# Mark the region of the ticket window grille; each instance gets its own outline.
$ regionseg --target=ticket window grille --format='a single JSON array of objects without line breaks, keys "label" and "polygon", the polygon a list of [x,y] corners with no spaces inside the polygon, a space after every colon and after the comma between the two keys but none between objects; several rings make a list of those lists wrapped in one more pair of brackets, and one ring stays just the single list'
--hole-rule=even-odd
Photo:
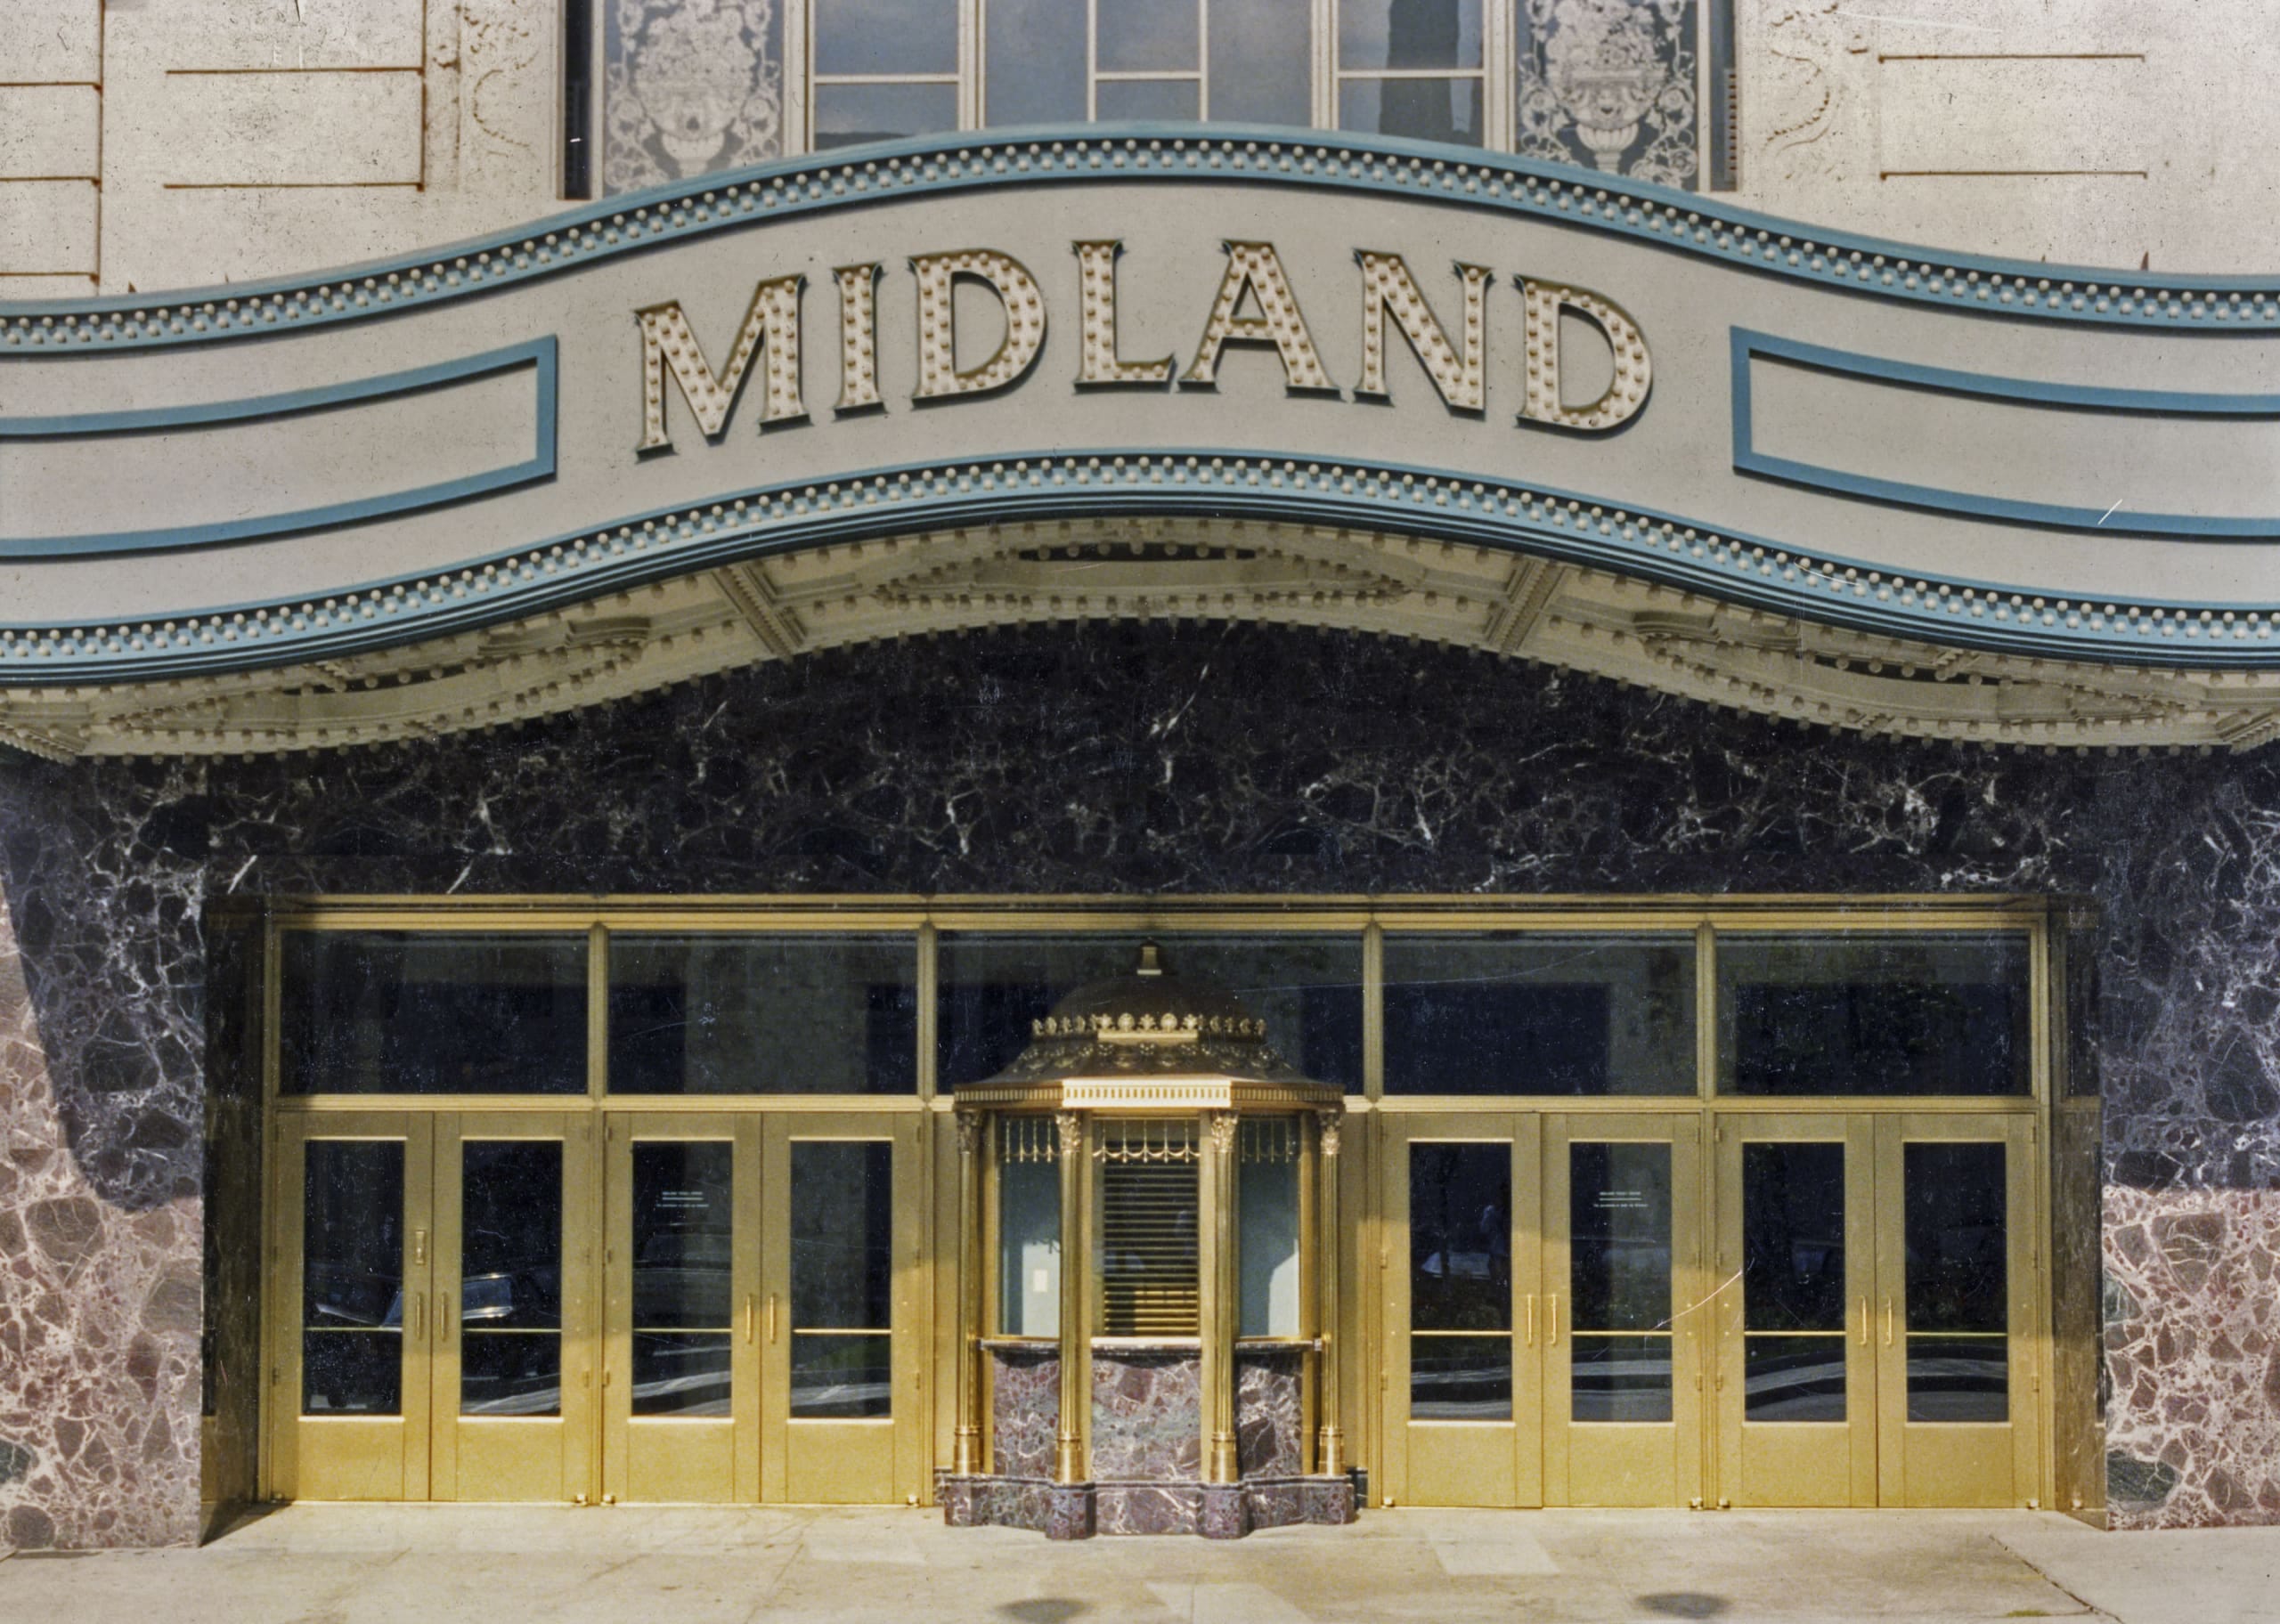
[{"label": "ticket window grille", "polygon": [[1101,1125],[1094,1155],[1099,1163],[1101,1335],[1111,1337],[1190,1336],[1200,1335],[1200,1142],[1195,1122],[1108,1122]]}]

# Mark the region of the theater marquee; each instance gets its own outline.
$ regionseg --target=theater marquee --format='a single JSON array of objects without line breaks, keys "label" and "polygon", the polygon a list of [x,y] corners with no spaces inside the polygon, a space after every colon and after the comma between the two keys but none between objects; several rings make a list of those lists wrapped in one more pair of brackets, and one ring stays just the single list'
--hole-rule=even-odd
[{"label": "theater marquee", "polygon": [[256,287],[0,311],[0,736],[47,753],[297,748],[486,724],[836,643],[1019,621],[1140,615],[1274,619],[1470,644],[1831,727],[2040,744],[2254,743],[2274,732],[2280,605],[2280,290],[2260,284],[2005,264],[1812,231],[1649,186],[1374,140],[1238,134],[1158,138],[1076,132],[905,143],[840,162],[811,158],[621,199],[439,255]]}]

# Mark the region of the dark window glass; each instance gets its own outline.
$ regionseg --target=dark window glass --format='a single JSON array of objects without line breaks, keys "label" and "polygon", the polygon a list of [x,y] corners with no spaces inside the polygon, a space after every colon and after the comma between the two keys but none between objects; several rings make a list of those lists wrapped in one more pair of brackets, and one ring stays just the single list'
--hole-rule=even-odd
[{"label": "dark window glass", "polygon": [[1478,146],[1483,143],[1482,87],[1478,77],[1450,78],[1348,79],[1340,85],[1339,128],[1405,137],[1449,144]]},{"label": "dark window glass", "polygon": [[1570,1146],[1571,1417],[1577,1422],[1663,1422],[1672,1419],[1672,1179],[1670,1146],[1662,1143],[1594,1142]]},{"label": "dark window glass", "polygon": [[2006,1146],[1997,1142],[1915,1142],[1905,1146],[1903,1172],[1906,1262],[1907,1408],[1910,1422],[2003,1422],[2008,1418],[2007,1255]]},{"label": "dark window glass", "polygon": [[586,1091],[586,940],[584,937],[293,932],[284,935],[281,1033],[282,1089],[287,1093],[582,1093]]},{"label": "dark window glass", "polygon": [[1673,1095],[1695,1093],[1695,952],[1692,938],[1512,936],[1388,937],[1384,949],[1385,1092],[1414,1094]]},{"label": "dark window glass", "polygon": [[1844,1145],[1833,1142],[1747,1143],[1742,1149],[1745,1419],[1753,1422],[1844,1421],[1847,1415],[1845,1349]]},{"label": "dark window glass", "polygon": [[812,16],[814,71],[821,76],[845,75],[956,73],[958,66],[958,0],[815,0]]},{"label": "dark window glass", "polygon": [[550,1417],[560,1413],[562,1146],[555,1141],[469,1141],[462,1145],[463,1188],[461,1265],[461,1413]]},{"label": "dark window glass", "polygon": [[1481,0],[1339,0],[1339,65],[1341,70],[1479,68],[1483,61]]},{"label": "dark window glass", "polygon": [[[1252,1014],[1266,1021],[1269,1043],[1309,1076],[1361,1092],[1361,941],[1356,935],[1167,936],[1160,938],[1166,968],[1182,978],[1211,982],[1238,996]],[[1136,962],[1142,936],[994,936],[944,935],[938,948],[940,1084],[949,1089],[989,1077],[1015,1059],[1030,1040],[1032,1022],[1047,1013],[1057,1000],[1085,983],[1129,973]]]},{"label": "dark window glass", "polygon": [[302,1409],[306,1415],[400,1415],[403,1350],[403,1222],[404,1147],[402,1141],[312,1140],[306,1144],[305,1177]]},{"label": "dark window glass", "polygon": [[733,1328],[734,1146],[727,1141],[642,1141],[631,1149],[632,1375],[631,1414],[641,1416],[727,1417],[731,1413],[730,1338]]},{"label": "dark window glass", "polygon": [[916,949],[915,938],[824,936],[612,936],[610,946],[608,1087],[613,1094],[909,1093],[916,1089]]},{"label": "dark window glass", "polygon": [[1510,1420],[1512,1413],[1510,1236],[1510,1144],[1427,1142],[1410,1146],[1411,1416],[1414,1419]]},{"label": "dark window glass", "polygon": [[996,126],[1050,123],[1082,123],[1087,117],[1087,15],[1085,6],[1064,0],[989,0],[985,14],[986,125]]},{"label": "dark window glass", "polygon": [[1717,941],[1722,1088],[1745,1095],[2017,1095],[2029,1091],[2028,946],[2024,938],[1984,935],[1721,936]]},{"label": "dark window glass", "polygon": [[794,1417],[884,1417],[892,1413],[892,1145],[884,1141],[794,1140],[790,1148],[792,1362],[790,1413]]}]

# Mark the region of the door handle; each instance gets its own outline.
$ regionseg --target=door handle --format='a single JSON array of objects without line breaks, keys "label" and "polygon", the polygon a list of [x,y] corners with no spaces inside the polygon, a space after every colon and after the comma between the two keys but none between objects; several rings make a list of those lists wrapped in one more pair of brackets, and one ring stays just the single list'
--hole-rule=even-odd
[{"label": "door handle", "polygon": [[748,1295],[745,1308],[745,1339],[749,1346],[755,1341],[757,1304],[754,1297]]},{"label": "door handle", "polygon": [[769,1295],[767,1314],[767,1340],[772,1346],[777,1343],[778,1336],[778,1296],[772,1293]]},{"label": "door handle", "polygon": [[1547,1346],[1557,1346],[1559,1343],[1559,1297],[1557,1294],[1549,1294],[1547,1297]]},{"label": "door handle", "polygon": [[425,1265],[428,1261],[428,1231],[423,1228],[414,1230],[412,1262],[417,1265]]},{"label": "door handle", "polygon": [[1871,1338],[1870,1325],[1871,1316],[1869,1300],[1864,1296],[1860,1301],[1861,1320],[1860,1346],[1869,1347]]},{"label": "door handle", "polygon": [[1535,1312],[1536,1298],[1535,1294],[1527,1294],[1526,1297],[1526,1346],[1534,1347],[1535,1339]]},{"label": "door handle", "polygon": [[414,1342],[424,1342],[426,1335],[424,1294],[413,1293],[411,1300],[411,1336]]},{"label": "door handle", "polygon": [[1884,1344],[1886,1348],[1893,1345],[1893,1302],[1890,1297],[1885,1297],[1884,1303]]},{"label": "door handle", "polygon": [[448,1345],[451,1337],[452,1315],[452,1304],[446,1294],[439,1293],[437,1300],[437,1345]]}]

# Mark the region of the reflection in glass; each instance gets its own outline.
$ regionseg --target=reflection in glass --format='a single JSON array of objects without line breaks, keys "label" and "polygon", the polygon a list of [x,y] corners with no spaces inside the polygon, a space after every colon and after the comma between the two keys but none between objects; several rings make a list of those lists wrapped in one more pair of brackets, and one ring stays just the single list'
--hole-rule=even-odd
[{"label": "reflection in glass", "polygon": [[1411,1418],[1509,1420],[1512,1413],[1510,1236],[1510,1147],[1505,1143],[1424,1142],[1410,1146]]},{"label": "reflection in glass", "polygon": [[[1341,1085],[1348,1092],[1361,1092],[1361,939],[1355,935],[1170,936],[1160,939],[1164,961],[1170,973],[1217,986],[1239,997],[1251,1014],[1264,1019],[1273,1045],[1309,1076]],[[938,948],[939,1075],[942,1087],[956,1087],[989,1076],[1015,1059],[1031,1040],[1031,1023],[1047,1013],[1058,999],[1084,983],[1128,973],[1144,938],[1136,935],[1053,937],[945,933]]]},{"label": "reflection in glass", "polygon": [[1722,1089],[1750,1095],[2016,1095],[2028,1089],[2028,948],[2024,937],[1999,935],[1733,936],[1717,940]]},{"label": "reflection in glass", "polygon": [[819,75],[950,74],[957,72],[958,0],[815,0],[812,14],[814,71]]},{"label": "reflection in glass", "polygon": [[282,938],[281,1088],[287,1093],[582,1093],[586,1088],[586,938],[573,937],[291,931]]},{"label": "reflection in glass", "polygon": [[1208,13],[1210,108],[1211,121],[1305,126],[1312,124],[1312,7],[1309,0],[1211,0]]},{"label": "reflection in glass", "polygon": [[731,1413],[730,1335],[733,1322],[734,1148],[729,1141],[640,1141],[631,1149],[632,1388],[630,1412],[636,1416],[725,1417]]},{"label": "reflection in glass", "polygon": [[1240,1296],[1239,1335],[1248,1336],[1295,1336],[1300,1335],[1299,1125],[1295,1117],[1244,1118],[1241,1123],[1237,1194]]},{"label": "reflection in glass", "polygon": [[790,1147],[792,1367],[790,1412],[794,1417],[884,1417],[892,1413],[892,1146],[888,1141],[794,1140]]},{"label": "reflection in glass", "polygon": [[560,1414],[562,1147],[558,1141],[468,1141],[462,1147],[461,1305],[461,1413],[528,1416]]},{"label": "reflection in glass", "polygon": [[401,1141],[309,1141],[305,1146],[304,1252],[302,1409],[305,1414],[401,1414],[403,1300],[403,1220],[404,1146]]},{"label": "reflection in glass", "polygon": [[1760,1142],[1742,1146],[1744,1370],[1746,1420],[1769,1422],[1844,1421],[1847,1416],[1845,1347],[1844,1145],[1835,1142]]},{"label": "reflection in glass", "polygon": [[810,88],[815,150],[821,151],[879,141],[951,131],[957,127],[957,85],[950,84],[815,84]]},{"label": "reflection in glass", "polygon": [[985,10],[985,126],[991,127],[1050,123],[1082,123],[1087,118],[1087,13],[1085,6],[1064,0],[990,0]]},{"label": "reflection in glass", "polygon": [[1665,1143],[1592,1142],[1570,1145],[1569,1275],[1572,1295],[1571,1417],[1579,1422],[1658,1422],[1671,1420],[1672,1214],[1671,1149]]},{"label": "reflection in glass", "polygon": [[1388,936],[1384,947],[1385,1087],[1387,1093],[1602,1095],[1692,1095],[1695,1092],[1695,946],[1690,938],[1510,936]]},{"label": "reflection in glass", "polygon": [[999,1335],[1052,1338],[1058,1336],[1060,1281],[1060,1187],[1056,1125],[1049,1116],[1007,1116],[998,1120],[998,1141]]},{"label": "reflection in glass", "polygon": [[1908,1416],[1911,1422],[2002,1422],[2008,1418],[2006,1146],[1999,1142],[1917,1142],[1905,1145],[1903,1163]]},{"label": "reflection in glass", "polygon": [[1348,79],[1340,85],[1339,127],[1347,130],[1407,137],[1442,143],[1478,146],[1483,140],[1482,84],[1478,77],[1457,78]]},{"label": "reflection in glass", "polygon": [[1193,71],[1199,68],[1199,7],[1195,0],[1114,0],[1097,8],[1095,68],[1103,72],[1180,70]]},{"label": "reflection in glass", "polygon": [[912,938],[838,935],[747,936],[744,935],[614,936],[609,946],[609,1089],[613,1094],[911,1093],[916,1089],[916,946]]},{"label": "reflection in glass", "polygon": [[1095,86],[1095,117],[1102,122],[1193,122],[1199,118],[1201,89],[1197,80],[1103,80]]},{"label": "reflection in glass", "polygon": [[1481,0],[1339,0],[1339,66],[1342,71],[1445,68],[1478,69],[1483,61]]}]

